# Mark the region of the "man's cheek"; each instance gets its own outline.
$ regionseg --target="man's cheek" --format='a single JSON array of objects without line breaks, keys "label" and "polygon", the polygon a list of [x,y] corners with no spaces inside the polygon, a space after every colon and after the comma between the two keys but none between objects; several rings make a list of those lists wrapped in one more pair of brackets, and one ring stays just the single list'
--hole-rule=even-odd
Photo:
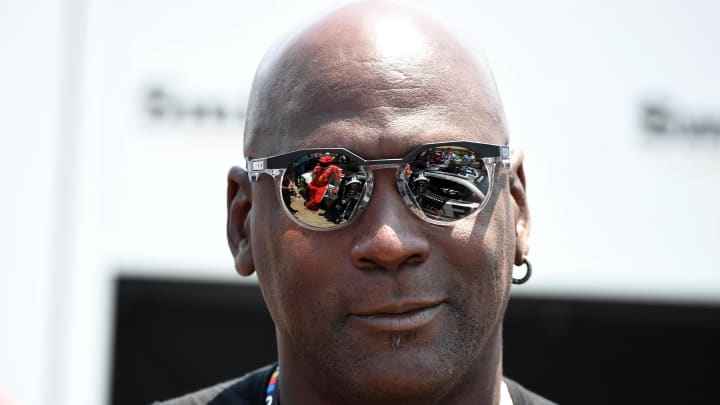
[{"label": "man's cheek", "polygon": [[451,234],[451,238],[459,243],[464,244],[470,244],[473,232],[478,216],[475,217],[457,222],[453,227]]}]

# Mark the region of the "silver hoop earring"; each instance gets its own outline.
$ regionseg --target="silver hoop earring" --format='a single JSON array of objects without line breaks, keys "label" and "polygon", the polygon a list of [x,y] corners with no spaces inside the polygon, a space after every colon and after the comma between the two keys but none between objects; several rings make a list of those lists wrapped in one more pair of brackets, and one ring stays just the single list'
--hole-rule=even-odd
[{"label": "silver hoop earring", "polygon": [[531,277],[532,273],[532,266],[530,262],[527,258],[528,257],[523,257],[523,263],[526,267],[526,271],[525,275],[521,278],[518,278],[512,277],[512,283],[515,284],[523,284],[527,282]]}]

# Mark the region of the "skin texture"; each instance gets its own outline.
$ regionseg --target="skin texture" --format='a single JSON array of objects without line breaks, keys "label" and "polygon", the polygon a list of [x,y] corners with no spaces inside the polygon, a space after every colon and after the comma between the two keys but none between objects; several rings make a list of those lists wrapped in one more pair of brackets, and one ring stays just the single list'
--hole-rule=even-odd
[{"label": "skin texture", "polygon": [[[529,218],[521,153],[513,153],[512,172],[499,168],[491,201],[481,213],[448,226],[430,225],[408,211],[397,191],[394,169],[376,171],[372,198],[366,211],[347,228],[329,232],[307,231],[285,216],[272,177],[265,175],[251,185],[243,168],[235,167],[230,170],[228,193],[228,239],[238,273],[245,276],[256,272],[265,300],[275,323],[281,367],[280,392],[282,404],[491,404],[497,402],[501,377],[501,325],[509,295],[513,261],[519,265],[528,249]],[[356,3],[337,10],[287,38],[268,53],[258,69],[250,99],[245,135],[245,156],[261,157],[305,147],[345,147],[368,159],[401,157],[421,143],[449,140],[468,140],[500,144],[507,144],[507,128],[501,103],[487,64],[442,25],[417,12],[390,3]],[[437,303],[437,317],[421,328],[405,332],[379,331],[365,326],[361,315],[383,306]]]}]

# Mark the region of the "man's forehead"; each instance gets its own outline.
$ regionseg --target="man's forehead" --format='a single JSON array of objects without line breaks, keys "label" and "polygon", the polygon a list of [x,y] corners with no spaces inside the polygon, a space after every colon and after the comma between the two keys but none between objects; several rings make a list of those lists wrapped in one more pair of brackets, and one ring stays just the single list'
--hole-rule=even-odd
[{"label": "man's forehead", "polygon": [[298,149],[325,147],[340,147],[349,149],[367,159],[394,158],[401,157],[422,144],[439,142],[464,140],[488,143],[501,143],[502,135],[492,131],[491,129],[474,126],[471,121],[453,125],[441,119],[430,119],[420,116],[403,117],[403,122],[392,123],[381,128],[364,125],[353,121],[333,122],[324,125],[305,135],[292,138],[280,153]]},{"label": "man's forehead", "polygon": [[[348,19],[348,13],[328,17],[308,29],[271,54],[258,70],[251,97],[246,132],[246,154],[254,155],[279,153],[303,147],[347,147],[372,158],[397,155],[422,143],[446,140],[473,140],[494,143],[506,143],[505,117],[488,67],[453,36],[438,25],[412,14],[404,16],[393,9],[390,16],[384,16],[382,6],[380,11],[372,10],[370,19],[364,9],[359,11],[358,22]],[[397,42],[398,37],[411,41],[404,48]]]}]

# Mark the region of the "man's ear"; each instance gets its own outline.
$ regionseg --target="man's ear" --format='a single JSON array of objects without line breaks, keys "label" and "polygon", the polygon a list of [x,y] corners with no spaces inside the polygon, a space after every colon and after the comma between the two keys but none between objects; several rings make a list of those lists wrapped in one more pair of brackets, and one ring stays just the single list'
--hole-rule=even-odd
[{"label": "man's ear", "polygon": [[227,236],[230,249],[234,259],[236,271],[243,276],[250,276],[254,271],[254,264],[249,236],[250,234],[248,217],[251,207],[251,186],[247,172],[241,168],[237,166],[231,168],[228,177],[227,202],[228,215],[227,220]]},{"label": "man's ear", "polygon": [[513,198],[513,202],[516,238],[515,255],[514,261],[515,265],[522,265],[524,257],[528,254],[529,248],[529,235],[531,222],[529,209],[526,196],[526,180],[523,163],[524,153],[519,150],[513,150],[511,156],[511,164],[510,191]]}]

